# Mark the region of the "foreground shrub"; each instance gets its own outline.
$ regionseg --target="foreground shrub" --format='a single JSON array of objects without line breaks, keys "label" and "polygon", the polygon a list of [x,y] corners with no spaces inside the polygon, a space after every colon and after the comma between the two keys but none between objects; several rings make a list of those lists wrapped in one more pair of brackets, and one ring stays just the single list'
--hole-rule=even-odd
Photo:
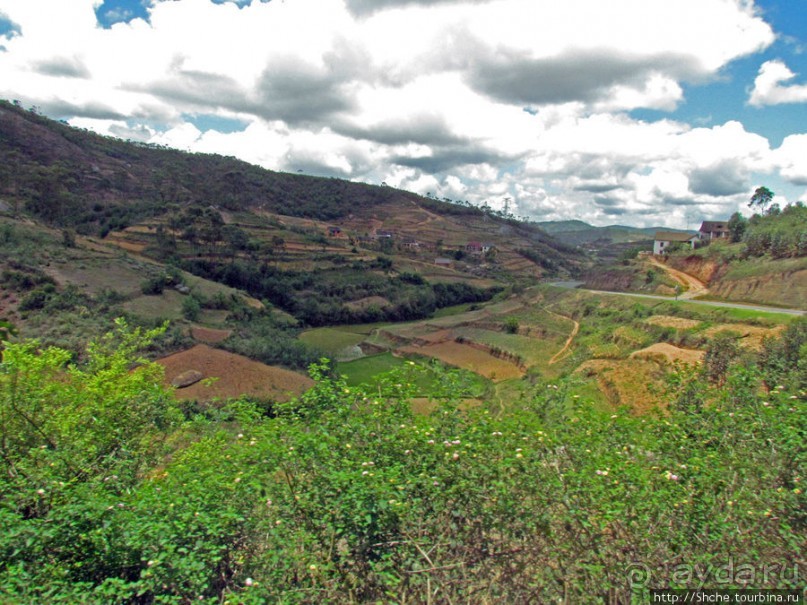
[{"label": "foreground shrub", "polygon": [[[6,450],[0,516],[0,600],[13,602],[186,603],[461,602],[465,603],[606,602],[610,595],[628,596],[656,586],[697,585],[698,576],[682,580],[677,566],[709,570],[731,562],[755,567],[776,562],[781,572],[744,580],[754,587],[798,587],[799,578],[783,572],[800,563],[805,525],[803,438],[807,416],[798,394],[783,387],[765,395],[755,368],[728,364],[720,387],[695,373],[680,372],[666,413],[636,417],[624,411],[599,411],[580,399],[567,400],[562,384],[542,389],[529,401],[498,416],[482,409],[461,413],[450,397],[429,417],[411,414],[408,370],[379,381],[371,390],[348,387],[322,366],[313,367],[316,386],[294,402],[275,406],[270,419],[249,401],[238,401],[187,422],[169,438],[175,448],[170,458],[156,459],[154,446],[172,426],[172,403],[146,379],[150,370],[126,373],[131,345],[110,365],[108,352],[81,372],[87,382],[109,371],[104,401],[114,402],[98,413],[105,431],[95,435],[91,418],[82,416],[90,436],[73,429],[84,413],[83,390],[66,391],[61,353],[22,347],[3,361],[3,413],[12,415],[21,401],[59,401],[60,414],[38,411],[36,426],[59,438],[51,445],[24,417],[16,420],[27,441]],[[30,397],[18,398],[12,375],[25,379]],[[118,415],[124,432],[104,416],[104,410]],[[130,400],[140,422],[120,406]],[[646,572],[645,582],[636,582],[636,569]],[[453,392],[448,374],[442,390]],[[58,457],[67,448],[70,464]],[[727,588],[744,583],[733,577]]]}]

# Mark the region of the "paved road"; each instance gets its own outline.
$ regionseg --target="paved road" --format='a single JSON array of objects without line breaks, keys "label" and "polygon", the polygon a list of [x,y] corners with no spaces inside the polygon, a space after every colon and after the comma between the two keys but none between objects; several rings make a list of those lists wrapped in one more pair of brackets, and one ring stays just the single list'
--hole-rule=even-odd
[{"label": "paved road", "polygon": [[[762,312],[763,313],[773,313],[794,315],[801,316],[807,314],[807,311],[798,309],[792,309],[726,302],[708,301],[702,300],[688,299],[679,301],[689,304],[695,304],[707,306],[729,308]],[[560,281],[556,282],[550,282],[549,285],[572,289],[581,289],[591,293],[609,295],[626,296],[665,301],[675,301],[676,299],[664,296],[621,292],[616,292],[584,289],[579,287],[584,283],[577,281]]]}]

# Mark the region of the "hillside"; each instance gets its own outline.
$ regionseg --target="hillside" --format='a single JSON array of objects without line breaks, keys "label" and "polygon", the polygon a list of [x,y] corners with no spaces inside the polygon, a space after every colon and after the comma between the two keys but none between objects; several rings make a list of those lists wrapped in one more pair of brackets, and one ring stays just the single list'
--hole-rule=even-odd
[{"label": "hillside", "polygon": [[53,226],[74,228],[79,234],[102,236],[147,222],[166,223],[193,208],[213,208],[221,214],[241,212],[243,223],[256,221],[243,215],[259,216],[255,229],[286,216],[311,222],[287,221],[289,226],[327,233],[330,226],[338,226],[356,248],[365,241],[376,240],[379,231],[390,235],[396,249],[405,246],[408,251],[427,250],[420,258],[432,266],[437,255],[463,254],[469,242],[492,244],[500,254],[497,263],[513,277],[573,272],[585,259],[577,249],[560,243],[533,224],[520,223],[468,205],[439,201],[389,187],[271,171],[228,157],[190,153],[104,137],[48,119],[7,102],[0,102],[0,204],[13,214],[24,211]]},{"label": "hillside", "polygon": [[597,227],[580,220],[567,220],[563,221],[541,221],[536,224],[551,235],[561,240],[575,245],[592,244],[602,246],[608,244],[645,243],[652,240],[656,231],[670,229],[658,227],[641,228],[622,225],[612,225],[601,227]]}]

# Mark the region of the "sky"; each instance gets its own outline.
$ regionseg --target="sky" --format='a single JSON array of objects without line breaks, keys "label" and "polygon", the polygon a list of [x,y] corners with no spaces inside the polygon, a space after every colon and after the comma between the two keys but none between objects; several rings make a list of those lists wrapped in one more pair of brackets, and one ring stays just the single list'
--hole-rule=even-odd
[{"label": "sky", "polygon": [[747,203],[756,186],[768,186],[781,206],[807,198],[807,0],[224,0],[0,0],[0,96],[76,126],[116,137],[236,157],[267,168],[388,185],[439,198],[482,203],[534,220],[580,219],[596,225],[617,224],[697,229],[701,220],[727,219],[735,210],[750,215]]}]

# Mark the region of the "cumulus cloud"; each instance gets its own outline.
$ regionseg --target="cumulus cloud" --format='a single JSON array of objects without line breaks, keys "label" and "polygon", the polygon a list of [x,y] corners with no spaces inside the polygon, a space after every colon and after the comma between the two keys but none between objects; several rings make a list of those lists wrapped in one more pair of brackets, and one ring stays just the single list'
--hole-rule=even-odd
[{"label": "cumulus cloud", "polygon": [[807,134],[800,134],[796,135],[791,135],[785,138],[782,144],[774,153],[774,160],[777,164],[780,170],[780,174],[787,180],[796,185],[803,186],[807,185]]},{"label": "cumulus cloud", "polygon": [[[0,13],[17,26],[0,57],[0,95],[43,107],[44,112],[108,134],[235,156],[271,168],[356,179],[497,206],[503,197],[513,198],[511,207],[536,218],[582,217],[605,223],[616,217],[636,223],[676,224],[691,204],[703,204],[717,214],[738,204],[747,191],[749,174],[779,170],[796,183],[805,178],[801,140],[788,138],[774,155],[766,140],[735,122],[700,129],[668,118],[646,123],[626,113],[636,108],[673,110],[684,101],[684,86],[714,79],[728,63],[771,45],[774,33],[746,0],[611,0],[566,0],[549,4],[532,0],[298,0],[283,2],[189,0],[145,2],[148,19],[113,15],[111,27],[100,27],[94,11],[104,8],[98,0],[0,0]],[[240,125],[225,132],[191,122],[193,114],[225,118]],[[779,78],[769,90],[794,89]]]},{"label": "cumulus cloud", "polygon": [[796,75],[781,60],[772,60],[763,63],[754,82],[754,87],[750,94],[749,103],[754,106],[775,105],[787,103],[802,103],[807,102],[807,84],[783,84],[794,79]]}]

